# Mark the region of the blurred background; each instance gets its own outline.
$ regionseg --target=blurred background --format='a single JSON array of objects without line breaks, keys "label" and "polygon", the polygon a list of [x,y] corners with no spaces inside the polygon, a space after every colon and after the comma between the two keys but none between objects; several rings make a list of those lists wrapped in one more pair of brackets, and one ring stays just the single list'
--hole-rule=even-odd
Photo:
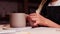
[{"label": "blurred background", "polygon": [[42,1],[40,0],[0,0],[0,24],[8,24],[10,19],[9,20],[10,17],[8,16],[12,13],[24,13],[29,14],[35,12],[35,11],[40,3]]}]

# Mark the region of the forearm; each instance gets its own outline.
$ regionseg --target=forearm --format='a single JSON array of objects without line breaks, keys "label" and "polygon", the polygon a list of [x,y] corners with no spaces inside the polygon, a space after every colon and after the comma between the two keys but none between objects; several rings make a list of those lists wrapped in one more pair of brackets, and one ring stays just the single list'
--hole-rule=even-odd
[{"label": "forearm", "polygon": [[52,21],[40,15],[40,18],[42,18],[44,22],[45,27],[46,26],[53,27],[59,28],[60,26],[60,25],[59,25]]},{"label": "forearm", "polygon": [[46,25],[52,27],[56,27],[60,28],[60,25],[59,25],[52,21],[48,19],[45,19],[45,21]]}]

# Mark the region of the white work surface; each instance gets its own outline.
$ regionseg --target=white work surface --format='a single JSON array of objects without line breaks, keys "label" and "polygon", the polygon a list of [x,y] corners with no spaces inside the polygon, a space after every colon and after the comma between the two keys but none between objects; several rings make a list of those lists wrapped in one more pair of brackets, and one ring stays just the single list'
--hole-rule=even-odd
[{"label": "white work surface", "polygon": [[42,27],[36,28],[27,27],[23,28],[11,28],[7,30],[0,30],[0,34],[60,34],[60,28],[54,28]]}]

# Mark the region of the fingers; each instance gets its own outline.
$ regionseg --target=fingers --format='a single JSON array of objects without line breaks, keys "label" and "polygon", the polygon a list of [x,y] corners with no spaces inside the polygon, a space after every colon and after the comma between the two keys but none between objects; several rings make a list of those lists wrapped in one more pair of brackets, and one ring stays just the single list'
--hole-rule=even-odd
[{"label": "fingers", "polygon": [[37,17],[35,13],[33,13],[29,15],[30,19],[34,21],[35,21]]},{"label": "fingers", "polygon": [[31,14],[26,16],[26,18],[31,19],[32,18],[36,18],[36,14],[34,13]]},{"label": "fingers", "polygon": [[32,14],[29,15],[31,16],[36,16],[36,13],[32,13]]},{"label": "fingers", "polygon": [[34,23],[34,26],[37,26],[38,24],[39,23]]},{"label": "fingers", "polygon": [[28,16],[29,17],[29,21],[32,26],[37,26],[39,22],[37,23],[36,21],[40,18],[38,18],[36,13],[33,13]]}]

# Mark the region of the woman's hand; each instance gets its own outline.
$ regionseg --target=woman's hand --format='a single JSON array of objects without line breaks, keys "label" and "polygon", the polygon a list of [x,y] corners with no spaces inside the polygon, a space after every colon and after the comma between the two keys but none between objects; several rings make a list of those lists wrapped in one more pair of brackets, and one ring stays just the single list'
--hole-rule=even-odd
[{"label": "woman's hand", "polygon": [[29,21],[32,26],[42,25],[46,25],[44,23],[44,19],[40,17],[40,14],[33,13],[29,15]]},{"label": "woman's hand", "polygon": [[60,25],[59,25],[52,21],[46,18],[39,14],[33,13],[31,14],[30,14],[28,19],[32,27],[33,26],[42,25],[51,27],[60,28]]}]

